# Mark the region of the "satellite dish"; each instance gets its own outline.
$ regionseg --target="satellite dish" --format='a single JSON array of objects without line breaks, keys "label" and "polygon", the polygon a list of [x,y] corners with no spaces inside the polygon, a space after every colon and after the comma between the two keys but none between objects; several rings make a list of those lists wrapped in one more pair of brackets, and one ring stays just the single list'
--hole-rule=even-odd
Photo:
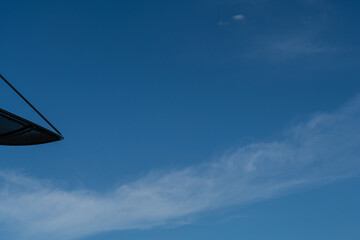
[{"label": "satellite dish", "polygon": [[9,112],[0,108],[0,145],[22,146],[29,145],[34,145],[52,142],[62,140],[63,138],[62,134],[24,97],[0,74],[0,78],[12,88],[23,100],[53,128],[55,132],[49,130],[28,120],[27,120]]}]

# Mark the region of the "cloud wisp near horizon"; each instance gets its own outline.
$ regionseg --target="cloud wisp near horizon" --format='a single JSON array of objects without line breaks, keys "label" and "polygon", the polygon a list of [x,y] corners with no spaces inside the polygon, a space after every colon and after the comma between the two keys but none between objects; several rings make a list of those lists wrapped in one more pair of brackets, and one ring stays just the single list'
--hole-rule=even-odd
[{"label": "cloud wisp near horizon", "polygon": [[75,191],[60,189],[50,183],[9,172],[0,172],[0,222],[14,231],[14,239],[75,239],[106,231],[150,228],[184,221],[189,217],[200,213],[234,205],[238,205],[265,200],[302,189],[326,184],[341,178],[357,175],[360,169],[360,95],[330,114],[317,112],[308,120],[287,129],[283,137],[279,141],[254,143],[241,147],[217,160],[183,169],[164,172],[153,172],[135,181],[119,186],[113,191],[102,193],[82,189]]}]

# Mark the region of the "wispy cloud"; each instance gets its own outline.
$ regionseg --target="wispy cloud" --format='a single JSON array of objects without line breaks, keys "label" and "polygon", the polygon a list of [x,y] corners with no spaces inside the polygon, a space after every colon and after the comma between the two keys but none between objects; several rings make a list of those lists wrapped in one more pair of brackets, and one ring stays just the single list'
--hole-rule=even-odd
[{"label": "wispy cloud", "polygon": [[302,39],[296,38],[291,38],[291,39],[276,41],[271,43],[269,47],[269,48],[273,50],[281,53],[294,54],[309,54],[325,52],[333,51],[334,49],[335,48],[330,48],[329,46],[317,44],[309,40]]},{"label": "wispy cloud", "polygon": [[258,47],[255,47],[255,50],[251,51],[247,56],[254,57],[264,57],[271,60],[279,60],[290,59],[295,57],[299,57],[318,56],[322,54],[331,54],[339,52],[343,50],[338,47],[327,44],[326,42],[317,40],[313,37],[308,34],[304,34],[301,36],[297,35],[293,36],[290,35],[278,37],[274,37],[266,36],[259,40],[257,42]]},{"label": "wispy cloud", "polygon": [[229,21],[224,21],[220,20],[218,23],[219,26],[224,26],[229,24],[231,22]]},{"label": "wispy cloud", "polygon": [[1,173],[0,202],[0,222],[16,232],[13,239],[60,239],[65,240],[78,238],[105,231],[132,229],[141,229],[185,221],[189,216],[231,205],[256,202],[289,193],[305,187],[311,187],[328,183],[337,179],[359,173],[360,167],[360,97],[357,97],[336,111],[329,113],[317,113],[309,120],[288,129],[282,140],[264,143],[255,143],[242,147],[218,160],[180,170],[152,173],[138,180],[124,184],[112,191],[101,193],[85,190],[72,191],[60,189],[50,183],[7,172]]},{"label": "wispy cloud", "polygon": [[245,19],[245,16],[241,14],[236,15],[232,16],[232,19],[236,21],[240,21]]},{"label": "wispy cloud", "polygon": [[224,26],[228,25],[232,22],[238,22],[243,21],[245,20],[245,16],[242,14],[239,14],[232,16],[230,20],[225,20],[227,21],[220,20],[218,23],[219,26]]}]

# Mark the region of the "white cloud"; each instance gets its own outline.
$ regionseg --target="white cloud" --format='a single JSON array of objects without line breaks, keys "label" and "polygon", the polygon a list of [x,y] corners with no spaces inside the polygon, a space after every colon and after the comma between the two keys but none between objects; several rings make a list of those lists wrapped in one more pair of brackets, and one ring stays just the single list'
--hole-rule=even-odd
[{"label": "white cloud", "polygon": [[216,161],[164,173],[152,173],[136,181],[125,184],[112,191],[105,193],[84,190],[70,191],[57,188],[49,183],[12,173],[1,173],[0,178],[0,222],[16,232],[12,239],[59,239],[66,240],[78,238],[105,231],[148,228],[186,220],[189,216],[231,205],[255,202],[295,191],[300,188],[328,183],[342,177],[357,173],[360,169],[360,98],[359,96],[333,113],[318,113],[311,119],[288,130],[283,140],[272,142],[251,144],[240,148],[234,152],[226,155]]},{"label": "white cloud", "polygon": [[240,14],[232,16],[230,20],[225,21],[221,20],[218,23],[218,25],[221,26],[229,25],[232,21],[237,21],[237,22],[245,20],[245,16],[243,14]]},{"label": "white cloud", "polygon": [[245,18],[245,16],[241,14],[236,15],[232,16],[232,19],[238,21],[244,20]]}]

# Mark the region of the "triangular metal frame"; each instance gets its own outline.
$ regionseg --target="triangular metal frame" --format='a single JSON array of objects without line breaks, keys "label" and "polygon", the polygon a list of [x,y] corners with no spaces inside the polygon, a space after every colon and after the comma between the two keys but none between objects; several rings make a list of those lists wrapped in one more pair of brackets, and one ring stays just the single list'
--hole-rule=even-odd
[{"label": "triangular metal frame", "polygon": [[[49,122],[45,117],[45,116],[40,113],[20,92],[8,81],[0,74],[0,78],[14,91],[40,116],[55,132],[53,132],[32,122],[20,117],[5,110],[1,109],[0,110],[0,116],[6,119],[12,120],[10,121],[16,122],[22,125],[24,127],[19,129],[18,129],[14,132],[7,133],[13,136],[15,133],[15,135],[24,130],[28,130],[31,129],[34,131],[38,130],[38,131],[53,137],[54,141],[63,139],[63,135],[56,129],[54,125]],[[0,134],[0,138],[5,137]],[[27,144],[18,144],[21,145],[29,145]],[[9,144],[12,145],[18,145],[16,144]],[[42,142],[40,143],[44,143],[46,142]]]}]

